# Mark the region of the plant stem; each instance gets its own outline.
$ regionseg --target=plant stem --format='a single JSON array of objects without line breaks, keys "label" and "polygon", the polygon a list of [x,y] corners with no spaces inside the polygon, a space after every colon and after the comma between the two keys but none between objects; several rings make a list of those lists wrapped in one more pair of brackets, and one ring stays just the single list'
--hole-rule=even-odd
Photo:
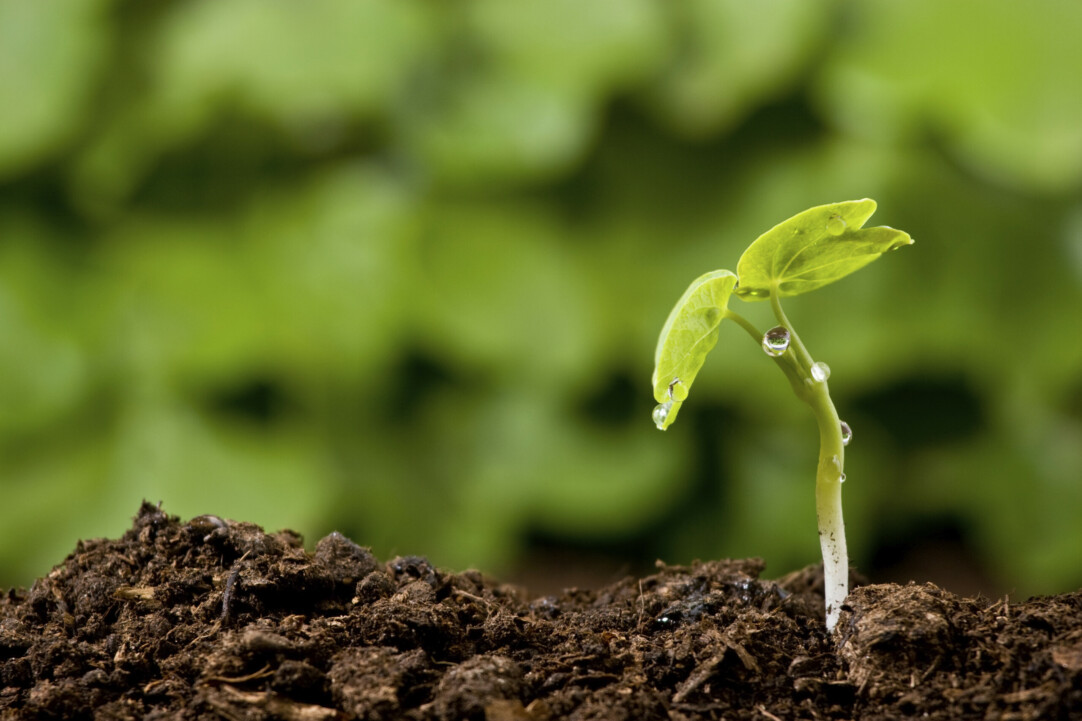
[{"label": "plant stem", "polygon": [[753,324],[740,314],[727,308],[725,311],[725,317],[731,319],[736,322],[759,344],[762,340],[762,332],[757,329]]},{"label": "plant stem", "polygon": [[814,361],[782,309],[777,293],[771,293],[771,304],[777,319],[790,332],[790,348],[779,360],[792,353],[795,364],[779,364],[790,380],[797,395],[810,406],[815,416],[820,431],[820,450],[816,478],[816,508],[820,541],[824,570],[824,589],[827,631],[832,631],[837,622],[841,606],[848,594],[848,559],[841,499],[841,484],[844,479],[844,448],[839,417],[830,396],[826,380],[816,381],[810,374]]}]

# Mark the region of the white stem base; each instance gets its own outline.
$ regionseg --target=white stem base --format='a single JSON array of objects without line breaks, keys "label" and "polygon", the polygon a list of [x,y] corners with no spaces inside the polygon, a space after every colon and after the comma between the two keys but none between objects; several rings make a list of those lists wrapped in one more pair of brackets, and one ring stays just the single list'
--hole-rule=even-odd
[{"label": "white stem base", "polygon": [[841,500],[840,483],[836,481],[821,482],[817,489],[818,513],[820,542],[824,566],[824,590],[827,630],[832,631],[837,623],[841,608],[848,594],[848,556],[841,510]]}]

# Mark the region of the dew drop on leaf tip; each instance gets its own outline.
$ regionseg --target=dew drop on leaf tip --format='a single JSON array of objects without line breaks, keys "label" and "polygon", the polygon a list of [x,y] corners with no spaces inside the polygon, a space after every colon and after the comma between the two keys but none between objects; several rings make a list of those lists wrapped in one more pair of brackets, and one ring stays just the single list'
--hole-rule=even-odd
[{"label": "dew drop on leaf tip", "polygon": [[817,382],[824,382],[829,379],[831,371],[828,365],[823,362],[817,362],[812,365],[810,370],[813,380]]},{"label": "dew drop on leaf tip", "polygon": [[762,340],[762,347],[765,353],[771,357],[779,357],[787,350],[790,344],[790,332],[783,326],[776,326],[765,333]]},{"label": "dew drop on leaf tip", "polygon": [[838,236],[844,233],[847,227],[846,221],[839,215],[834,215],[827,221],[826,229],[829,234],[834,236]]},{"label": "dew drop on leaf tip", "polygon": [[840,421],[841,441],[843,446],[848,446],[852,438],[852,430],[848,423],[844,421]]},{"label": "dew drop on leaf tip", "polygon": [[670,400],[655,407],[652,413],[652,419],[659,430],[665,430],[665,422],[673,406],[673,401]]}]

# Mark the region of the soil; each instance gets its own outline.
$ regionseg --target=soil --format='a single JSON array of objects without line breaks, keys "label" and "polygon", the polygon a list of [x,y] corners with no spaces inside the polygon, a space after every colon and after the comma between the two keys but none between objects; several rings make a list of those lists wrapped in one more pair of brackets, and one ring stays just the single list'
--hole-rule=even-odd
[{"label": "soil", "polygon": [[317,721],[336,719],[486,719],[500,721],[571,719],[1082,719],[1082,591],[1020,603],[959,597],[932,585],[864,585],[853,589],[835,632],[825,631],[819,569],[809,568],[776,581],[760,580],[761,560],[721,561],[658,567],[656,574],[591,591],[578,590],[537,598],[472,572],[444,573],[417,556],[383,562],[338,533],[325,537],[307,554],[298,535],[288,531],[268,534],[255,525],[202,516],[185,523],[146,503],[120,540],[89,540],[27,591],[8,591],[0,601],[0,719],[199,719]]}]

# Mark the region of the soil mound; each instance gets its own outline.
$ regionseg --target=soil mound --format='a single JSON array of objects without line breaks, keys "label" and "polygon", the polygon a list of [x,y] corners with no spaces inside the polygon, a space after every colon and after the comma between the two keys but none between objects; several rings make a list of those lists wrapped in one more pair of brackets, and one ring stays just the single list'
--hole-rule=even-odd
[{"label": "soil mound", "polygon": [[294,532],[264,533],[258,526],[202,516],[185,523],[146,503],[122,539],[87,541],[29,591],[9,591],[0,601],[0,719],[201,719],[313,721],[336,719],[483,719],[507,721],[562,719],[1082,719],[1082,592],[1019,603],[960,598],[931,585],[868,585],[853,590],[835,633],[826,634],[815,568],[775,581],[759,580],[764,564],[756,559],[658,567],[657,574],[592,591],[573,590],[532,600],[520,589],[492,582],[476,572],[444,573],[417,556],[381,562],[339,533],[324,537],[309,555]]}]

